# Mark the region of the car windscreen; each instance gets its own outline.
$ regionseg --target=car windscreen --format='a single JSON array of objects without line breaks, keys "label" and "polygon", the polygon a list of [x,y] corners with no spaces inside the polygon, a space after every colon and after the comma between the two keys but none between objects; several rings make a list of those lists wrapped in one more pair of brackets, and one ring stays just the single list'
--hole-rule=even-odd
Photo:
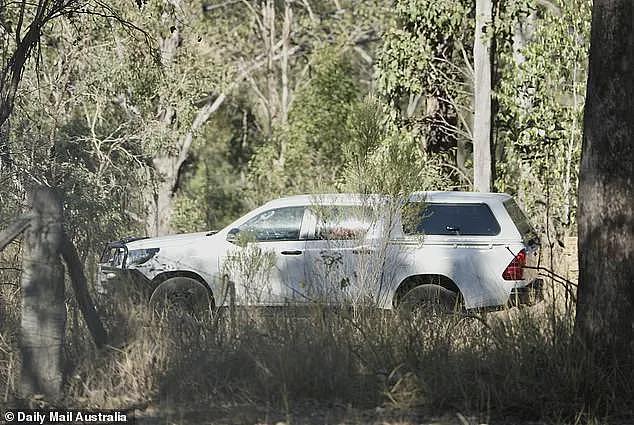
[{"label": "car windscreen", "polygon": [[532,226],[524,213],[521,209],[517,204],[514,199],[507,199],[503,204],[506,210],[522,236],[524,242],[537,241],[538,237],[536,232]]},{"label": "car windscreen", "polygon": [[253,237],[256,241],[264,242],[269,241],[288,241],[300,239],[300,233],[305,207],[284,207],[273,209],[263,212],[252,218],[240,226],[239,230],[248,237],[249,236]]},{"label": "car windscreen", "polygon": [[500,226],[488,205],[483,203],[429,203],[411,202],[404,205],[403,210],[403,230],[406,235],[456,235],[479,236],[493,236],[499,234]]}]

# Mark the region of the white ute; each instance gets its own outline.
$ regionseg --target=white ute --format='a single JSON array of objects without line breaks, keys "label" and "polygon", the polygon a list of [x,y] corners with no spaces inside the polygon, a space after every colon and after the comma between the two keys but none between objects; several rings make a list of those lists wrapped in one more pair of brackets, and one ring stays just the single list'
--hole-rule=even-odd
[{"label": "white ute", "polygon": [[[215,306],[227,305],[231,299],[238,305],[277,305],[317,303],[332,304],[368,304],[389,309],[401,305],[428,303],[469,309],[531,304],[541,299],[542,280],[535,278],[539,257],[539,241],[530,224],[511,196],[497,193],[438,192],[416,192],[404,201],[376,195],[345,194],[303,195],[274,200],[248,213],[220,231],[126,240],[108,244],[101,259],[98,289],[103,292],[131,281],[142,282],[152,299],[177,296],[208,300]],[[122,273],[129,276],[129,280],[118,279]]]}]

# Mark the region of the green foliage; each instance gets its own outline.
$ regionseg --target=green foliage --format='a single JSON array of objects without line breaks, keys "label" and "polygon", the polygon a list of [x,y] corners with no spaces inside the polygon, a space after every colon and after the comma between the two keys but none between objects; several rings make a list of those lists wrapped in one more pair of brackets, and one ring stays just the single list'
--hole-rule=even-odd
[{"label": "green foliage", "polygon": [[[138,89],[126,90],[125,80],[129,80],[142,88],[141,79],[131,77],[142,68],[149,67],[146,76],[153,73],[151,54],[144,56],[138,51],[122,49],[114,53],[119,61],[112,61],[115,39],[107,32],[113,29],[102,21],[79,16],[61,20],[43,35],[38,68],[28,68],[24,75],[15,113],[12,118],[10,136],[16,143],[14,181],[19,189],[16,194],[27,192],[34,184],[46,184],[57,188],[64,196],[67,230],[74,239],[82,256],[98,253],[105,242],[140,232],[138,218],[143,210],[135,193],[142,182],[147,165],[143,148],[145,135],[142,117],[132,114],[117,105],[119,94],[136,92]],[[138,97],[150,103],[149,93],[139,90]]]},{"label": "green foliage", "polygon": [[261,144],[254,117],[239,97],[234,102],[229,103],[211,119],[192,148],[191,161],[186,165],[182,178],[182,184],[175,202],[172,226],[176,231],[185,232],[220,229],[233,220],[251,206],[245,198],[246,174],[249,160],[253,154],[252,148]]},{"label": "green foliage", "polygon": [[337,167],[341,165],[342,149],[348,141],[349,136],[346,130],[346,124],[351,107],[358,97],[359,90],[354,81],[354,70],[350,63],[336,47],[328,47],[317,52],[312,60],[311,78],[307,85],[298,89],[295,95],[295,99],[289,114],[289,138],[292,142],[303,144],[318,152],[326,167]]},{"label": "green foliage", "polygon": [[186,233],[190,232],[201,231],[208,228],[206,218],[203,213],[206,209],[206,191],[200,185],[192,184],[194,190],[190,190],[180,195],[174,202],[174,212],[171,218],[172,225],[175,230],[180,233]]},{"label": "green foliage", "polygon": [[[495,116],[496,190],[516,195],[531,215],[548,216],[558,235],[569,230],[575,221],[577,175],[580,147],[591,2],[583,0],[544,4],[529,0],[515,0],[508,2],[497,2],[495,9],[495,24],[490,32],[495,48]],[[451,165],[463,175],[469,166],[472,89],[473,2],[437,2],[422,0],[398,0],[394,6],[395,24],[384,36],[384,43],[379,55],[379,92],[390,104],[389,114],[398,129],[409,134],[428,152],[443,153],[443,163]],[[519,52],[515,37],[520,24],[525,31],[525,47]],[[460,163],[454,149],[462,149],[464,163]],[[454,184],[463,184],[463,178],[452,177]],[[450,174],[446,166],[443,174]]]},{"label": "green foliage", "polygon": [[437,94],[438,90],[452,90],[445,84],[454,82],[456,62],[460,49],[469,49],[473,24],[469,18],[472,7],[471,1],[443,2],[428,0],[399,0],[395,2],[396,27],[388,30],[379,58],[380,62],[379,86],[381,90],[390,99],[409,93]]},{"label": "green foliage", "polygon": [[353,80],[354,76],[351,66],[338,48],[325,48],[316,52],[311,60],[311,77],[305,86],[296,91],[289,114],[288,127],[277,128],[270,142],[258,149],[253,157],[250,169],[250,178],[254,189],[253,198],[260,201],[285,194],[301,193],[327,189],[332,187],[344,162],[343,148],[350,140],[346,125],[352,107],[358,97],[359,91]]},{"label": "green foliage", "polygon": [[349,120],[349,126],[352,138],[346,148],[346,157],[347,163],[338,187],[344,191],[387,194],[395,196],[403,196],[414,191],[446,187],[449,183],[443,174],[438,156],[429,155],[422,150],[415,139],[406,132],[398,130],[389,120],[384,112],[386,107],[374,98],[367,98],[357,105]]},{"label": "green foliage", "polygon": [[[395,25],[384,36],[384,43],[378,55],[378,82],[379,94],[390,104],[389,115],[399,128],[414,138],[424,152],[443,156],[442,161],[453,165],[458,162],[457,148],[470,141],[471,109],[472,50],[474,25],[472,13],[472,1],[442,2],[426,0],[399,0],[394,3]],[[457,175],[445,170],[454,185],[469,184],[463,177],[466,163],[462,160],[454,169],[462,172]]]},{"label": "green foliage", "polygon": [[[249,4],[240,2],[230,7],[217,8],[205,14],[206,19],[221,28],[216,32],[226,34],[216,39],[230,78],[253,65],[257,67],[232,95],[239,98],[239,103],[253,114],[254,132],[248,136],[248,154],[244,160],[250,164],[246,179],[242,161],[239,166],[224,167],[217,163],[218,171],[211,173],[218,177],[205,193],[191,192],[187,182],[194,174],[186,174],[180,196],[195,197],[201,208],[211,193],[220,191],[224,194],[211,201],[221,205],[227,202],[233,207],[221,211],[236,214],[276,196],[324,190],[331,190],[343,164],[342,146],[348,141],[345,124],[349,110],[364,89],[363,84],[371,85],[371,68],[363,57],[355,54],[352,45],[360,39],[373,39],[387,15],[388,3],[382,0],[360,2],[342,0],[338,2],[274,3],[276,36],[283,32],[285,8],[289,3],[292,11],[290,48],[300,51],[288,57],[286,72],[290,109],[287,117],[281,110],[284,99],[280,97],[283,82],[281,75],[282,63],[275,58],[273,68],[266,67],[262,57],[267,54],[267,23],[262,21],[267,3]],[[373,43],[363,41],[364,55],[372,55]],[[215,144],[213,136],[197,143]],[[244,134],[237,126],[233,126],[235,134]],[[236,140],[235,146],[242,146],[245,142]],[[235,184],[226,186],[232,178]],[[240,201],[236,203],[229,200],[235,198]],[[211,223],[223,222],[215,219]]]},{"label": "green foliage", "polygon": [[539,10],[536,18],[535,29],[530,42],[521,52],[523,59],[520,64],[508,54],[502,57],[504,66],[501,81],[496,95],[500,106],[496,117],[498,130],[498,142],[504,146],[503,156],[498,160],[496,186],[499,190],[517,195],[532,216],[544,214],[550,217],[558,234],[563,233],[575,223],[578,173],[582,134],[582,122],[589,41],[591,2],[586,0],[561,2],[559,15],[549,10]]},{"label": "green foliage", "polygon": [[[279,72],[277,58],[272,69],[255,67],[249,79],[235,80],[237,75],[252,64],[261,66],[264,39],[256,20],[262,10],[244,2],[202,13],[195,4],[147,3],[140,11],[132,2],[112,2],[113,11],[145,32],[80,14],[57,21],[44,32],[39,68],[27,68],[10,130],[19,147],[14,155],[19,171],[15,182],[22,192],[35,182],[57,185],[66,192],[79,239],[110,239],[138,231],[145,216],[149,181],[163,178],[153,173],[156,157],[178,154],[179,145],[203,103],[229,87],[228,99],[210,123],[194,134],[194,146],[180,171],[173,223],[177,231],[219,227],[253,205],[279,195],[339,189],[393,190],[398,182],[417,182],[416,189],[466,186],[469,161],[458,164],[456,150],[461,145],[468,149],[471,106],[471,47],[473,39],[473,5],[471,1],[397,0],[392,6],[379,0],[359,4],[343,1],[293,6],[291,46],[302,48],[289,58],[288,79],[291,104],[287,122],[275,115],[270,133],[255,92],[258,86],[271,103],[277,101],[267,85],[271,73]],[[574,224],[577,175],[589,20],[589,1],[577,0],[545,9],[528,0],[515,0],[497,3],[495,31],[498,86],[496,98],[497,189],[517,194],[532,213],[542,212],[537,206],[546,202],[554,212],[559,229]],[[367,102],[357,102],[375,82],[369,81],[371,70],[355,52],[359,46],[377,59],[377,96],[388,104],[369,113]],[[522,65],[515,63],[512,35],[518,22],[526,20],[533,13],[535,30],[524,50]],[[377,55],[367,42],[385,23],[389,23]],[[179,37],[177,50],[166,56],[167,42],[176,30]],[[83,209],[104,211],[99,220],[83,220]],[[276,29],[281,31],[284,7],[275,3]]]},{"label": "green foliage", "polygon": [[[128,23],[124,24],[81,14],[60,20],[44,34],[38,68],[27,69],[18,101],[18,111],[12,119],[11,134],[20,148],[16,149],[17,179],[25,191],[34,182],[54,185],[65,193],[70,231],[85,252],[100,250],[104,242],[132,234],[144,234],[147,217],[147,202],[151,197],[150,180],[164,178],[154,174],[153,159],[178,152],[177,142],[189,131],[203,96],[225,83],[227,71],[216,45],[220,26],[208,26],[196,5],[174,9],[170,4],[152,3],[139,10],[133,2],[122,1],[111,3],[112,13]],[[179,47],[167,55],[167,39],[177,32]],[[217,63],[213,68],[205,63]]]},{"label": "green foliage", "polygon": [[[267,201],[280,196],[314,192],[329,186],[334,178],[319,160],[319,152],[313,149],[301,141],[292,141],[282,135],[274,139],[257,150],[251,163],[249,178],[251,186],[250,198],[257,204]],[[283,161],[279,160],[283,149]]]}]

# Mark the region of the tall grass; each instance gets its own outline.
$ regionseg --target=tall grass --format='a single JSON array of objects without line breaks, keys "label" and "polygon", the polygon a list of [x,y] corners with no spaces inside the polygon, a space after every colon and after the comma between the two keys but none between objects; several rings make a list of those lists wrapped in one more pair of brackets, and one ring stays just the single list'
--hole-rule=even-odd
[{"label": "tall grass", "polygon": [[16,389],[16,373],[19,368],[18,341],[18,334],[20,319],[20,289],[19,285],[21,249],[19,244],[15,243],[0,252],[0,406],[4,405],[9,402]]},{"label": "tall grass", "polygon": [[[518,420],[541,420],[551,423],[575,423],[626,422],[632,419],[633,371],[607,371],[590,361],[572,335],[573,313],[560,300],[561,291],[554,289],[546,301],[532,308],[504,310],[500,312],[451,316],[400,315],[396,312],[361,308],[337,310],[316,305],[303,309],[243,309],[210,311],[197,317],[173,311],[157,314],[144,303],[132,301],[133,297],[100,299],[101,313],[105,318],[111,335],[111,346],[99,352],[94,348],[70,301],[66,356],[67,360],[66,406],[101,408],[128,408],[152,404],[209,408],[226,403],[249,403],[289,409],[308,400],[367,408],[381,407],[430,413],[459,412],[483,418],[514,418]],[[3,321],[0,343],[0,391],[13,393],[17,367],[8,360],[15,347],[5,341],[17,327],[17,320]],[[594,404],[587,404],[588,394],[601,395]]]},{"label": "tall grass", "polygon": [[[383,406],[401,409],[420,409],[431,412],[457,411],[486,416],[555,421],[574,421],[581,414],[602,418],[631,413],[632,371],[607,374],[598,365],[586,364],[571,336],[571,317],[558,317],[554,322],[544,307],[520,310],[515,309],[482,316],[470,315],[454,317],[402,316],[388,311],[366,310],[334,310],[316,305],[303,311],[239,309],[232,324],[227,310],[196,319],[176,313],[157,316],[141,305],[122,304],[111,329],[124,336],[119,345],[101,353],[85,348],[91,346],[86,342],[72,352],[75,367],[68,384],[68,402],[77,406],[118,407],[163,401],[188,405],[244,401],[287,407],[306,400],[350,404],[361,408]],[[603,393],[603,399],[595,405],[587,405],[585,398],[589,391]]]}]

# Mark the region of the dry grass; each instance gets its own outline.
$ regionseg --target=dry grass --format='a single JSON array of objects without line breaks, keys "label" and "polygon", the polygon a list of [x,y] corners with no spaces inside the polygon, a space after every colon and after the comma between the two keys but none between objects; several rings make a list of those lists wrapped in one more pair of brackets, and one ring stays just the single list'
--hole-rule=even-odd
[{"label": "dry grass", "polygon": [[[197,320],[187,316],[171,315],[156,318],[141,305],[123,305],[117,315],[120,346],[100,353],[86,349],[87,341],[73,355],[77,366],[69,382],[68,403],[81,406],[114,407],[141,405],[147,402],[170,406],[229,406],[233,405],[270,406],[278,411],[291,411],[311,400],[326,405],[408,412],[422,412],[426,415],[450,412],[466,412],[479,418],[497,417],[554,422],[586,423],[588,418],[615,417],[631,411],[631,376],[605,375],[600,368],[585,364],[571,337],[571,317],[557,316],[553,321],[547,305],[521,310],[514,309],[484,316],[442,318],[416,317],[404,318],[390,312],[370,310],[336,311],[315,307],[299,314],[283,310],[238,310],[233,326],[226,310],[218,320],[212,314]],[[586,405],[586,395],[599,392],[604,396],[596,405]]]},{"label": "dry grass", "polygon": [[8,403],[16,388],[16,372],[19,368],[19,358],[17,354],[18,338],[18,332],[20,320],[20,298],[19,279],[21,250],[19,244],[15,243],[0,253],[0,405]]},{"label": "dry grass", "polygon": [[[392,312],[364,309],[337,311],[317,306],[302,310],[236,309],[234,321],[225,309],[196,318],[176,313],[157,316],[143,303],[131,302],[130,298],[100,301],[112,338],[112,346],[100,352],[94,349],[70,302],[67,350],[68,377],[66,405],[78,407],[123,408],[139,407],[145,416],[169,416],[171,422],[208,422],[215,414],[220,423],[244,423],[290,421],[298,423],[417,423],[436,414],[444,418],[437,423],[510,423],[530,421],[583,424],[624,423],[632,419],[632,370],[606,372],[589,361],[571,335],[574,316],[558,285],[554,285],[547,301],[533,308],[459,317],[402,317]],[[14,391],[15,366],[9,367],[8,358],[16,347],[10,342],[17,327],[16,317],[3,321],[0,345],[0,391]],[[598,401],[588,405],[586,396],[593,394]]]}]

